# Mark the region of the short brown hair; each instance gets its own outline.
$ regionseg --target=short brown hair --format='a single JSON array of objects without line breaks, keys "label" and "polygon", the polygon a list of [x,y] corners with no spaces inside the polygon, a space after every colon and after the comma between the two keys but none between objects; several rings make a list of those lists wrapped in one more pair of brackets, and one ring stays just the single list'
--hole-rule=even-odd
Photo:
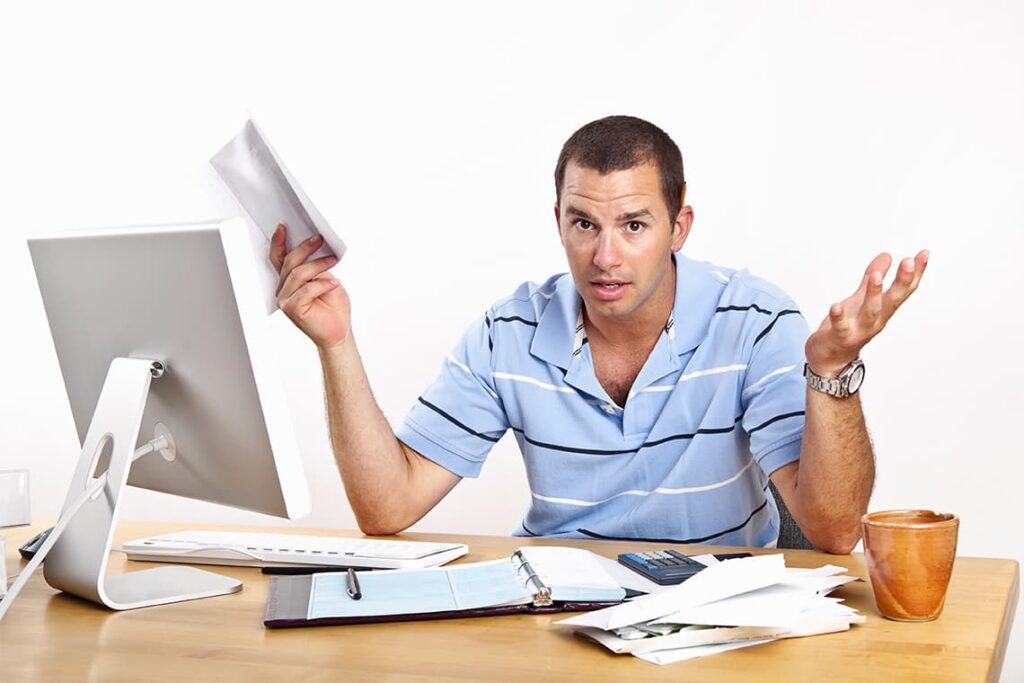
[{"label": "short brown hair", "polygon": [[571,161],[584,168],[596,170],[603,174],[633,168],[644,163],[654,163],[658,168],[661,178],[661,188],[669,213],[669,221],[674,221],[681,208],[681,193],[685,185],[682,155],[679,148],[663,130],[644,120],[631,116],[618,115],[607,117],[588,123],[576,131],[565,143],[559,156],[555,171],[556,199],[560,204],[561,192],[566,168]]}]

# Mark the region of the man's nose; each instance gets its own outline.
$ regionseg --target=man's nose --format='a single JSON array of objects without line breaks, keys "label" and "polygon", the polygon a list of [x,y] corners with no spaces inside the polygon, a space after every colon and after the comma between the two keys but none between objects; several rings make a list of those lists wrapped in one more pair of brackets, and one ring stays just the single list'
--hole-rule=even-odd
[{"label": "man's nose", "polygon": [[617,240],[617,236],[614,231],[603,231],[600,235],[593,261],[594,265],[598,267],[601,271],[608,272],[613,270],[621,264],[621,250]]}]

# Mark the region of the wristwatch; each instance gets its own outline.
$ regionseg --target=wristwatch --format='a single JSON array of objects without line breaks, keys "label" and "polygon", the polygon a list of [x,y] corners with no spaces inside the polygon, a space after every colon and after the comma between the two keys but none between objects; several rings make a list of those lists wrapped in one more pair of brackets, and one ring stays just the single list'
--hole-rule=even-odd
[{"label": "wristwatch", "polygon": [[833,378],[818,376],[805,362],[804,374],[808,386],[813,389],[837,398],[845,399],[857,393],[863,382],[865,374],[865,366],[859,357],[843,369],[837,377]]}]

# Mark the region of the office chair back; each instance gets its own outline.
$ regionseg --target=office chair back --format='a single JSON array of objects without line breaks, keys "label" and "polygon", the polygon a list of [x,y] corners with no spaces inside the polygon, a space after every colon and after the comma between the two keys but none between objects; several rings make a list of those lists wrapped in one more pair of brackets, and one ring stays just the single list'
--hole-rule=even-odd
[{"label": "office chair back", "polygon": [[771,492],[775,499],[780,516],[780,529],[777,547],[781,549],[814,549],[814,547],[807,539],[792,516],[781,495],[773,483],[769,483]]}]

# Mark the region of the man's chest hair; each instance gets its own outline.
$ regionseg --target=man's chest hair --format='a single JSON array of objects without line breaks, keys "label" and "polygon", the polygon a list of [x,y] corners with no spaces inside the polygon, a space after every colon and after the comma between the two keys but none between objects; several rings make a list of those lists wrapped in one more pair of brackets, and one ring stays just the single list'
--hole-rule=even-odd
[{"label": "man's chest hair", "polygon": [[602,352],[592,348],[592,355],[596,376],[600,384],[617,405],[624,407],[629,393],[649,354],[633,350],[628,353],[616,353]]}]

